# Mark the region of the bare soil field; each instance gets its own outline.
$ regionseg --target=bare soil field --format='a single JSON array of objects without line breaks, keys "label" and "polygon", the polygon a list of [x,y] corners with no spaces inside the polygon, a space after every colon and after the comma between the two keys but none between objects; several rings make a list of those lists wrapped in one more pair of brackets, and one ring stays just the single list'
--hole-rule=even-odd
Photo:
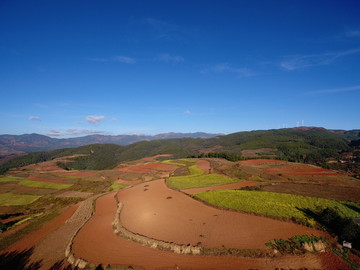
[{"label": "bare soil field", "polygon": [[214,186],[207,187],[201,188],[199,188],[185,189],[181,191],[187,194],[194,194],[208,191],[213,190],[218,190],[235,189],[239,189],[248,186],[257,186],[261,185],[261,182],[248,181],[244,181],[244,182],[233,183],[229,184]]},{"label": "bare soil field", "polygon": [[63,198],[72,198],[76,197],[81,198],[87,198],[93,195],[92,193],[87,192],[71,191],[66,191],[62,193],[56,196],[56,197]]},{"label": "bare soil field", "polygon": [[76,257],[82,258],[96,265],[100,264],[107,265],[137,266],[146,269],[179,269],[176,267],[188,269],[238,269],[273,269],[277,268],[296,269],[304,268],[315,269],[322,269],[321,257],[311,254],[306,254],[302,256],[285,256],[273,258],[264,258],[260,259],[223,256],[194,256],[180,255],[169,252],[149,248],[114,235],[111,225],[116,211],[116,203],[113,197],[115,193],[110,193],[98,199],[96,205],[96,211],[94,215],[79,232],[74,241],[73,247],[73,251]]},{"label": "bare soil field", "polygon": [[126,167],[120,168],[119,167],[119,171],[123,172],[142,173],[153,173],[157,171],[169,171],[169,172],[174,170],[179,166],[169,164],[157,163],[147,163],[143,164],[138,164]]},{"label": "bare soil field", "polygon": [[191,198],[182,193],[169,189],[165,184],[163,180],[157,180],[145,184],[141,184],[131,188],[123,190],[118,193],[118,197],[124,206],[120,217],[124,227],[129,230],[155,239],[162,240],[179,244],[189,244],[196,245],[201,241],[201,246],[208,247],[220,247],[224,246],[232,248],[253,249],[267,249],[265,243],[272,239],[279,238],[286,239],[294,235],[305,234],[323,235],[321,232],[295,224],[280,221],[258,216],[217,209],[206,205]]},{"label": "bare soil field", "polygon": [[301,183],[302,184],[296,183],[275,183],[271,185],[266,185],[262,187],[262,190],[271,192],[275,192],[308,196],[324,198],[338,200],[343,201],[347,201],[360,202],[360,188],[352,187],[346,187],[326,185],[317,185]]},{"label": "bare soil field", "polygon": [[203,170],[205,174],[207,174],[211,172],[211,168],[210,163],[208,160],[202,159],[197,159],[196,162],[197,167]]}]

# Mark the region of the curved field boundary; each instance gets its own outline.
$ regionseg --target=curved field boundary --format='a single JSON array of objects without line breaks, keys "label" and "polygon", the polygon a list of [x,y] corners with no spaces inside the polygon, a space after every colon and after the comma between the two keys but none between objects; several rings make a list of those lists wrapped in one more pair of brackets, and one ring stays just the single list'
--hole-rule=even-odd
[{"label": "curved field boundary", "polygon": [[117,203],[117,210],[114,217],[113,226],[113,230],[115,234],[122,237],[136,242],[149,247],[162,250],[171,251],[177,254],[185,254],[200,255],[202,251],[201,247],[197,246],[193,246],[189,244],[187,245],[182,245],[171,242],[168,242],[151,238],[145,236],[140,234],[134,233],[126,229],[121,223],[120,216],[123,205],[119,200],[116,193],[114,197]]},{"label": "curved field boundary", "polygon": [[95,209],[95,203],[96,199],[105,194],[100,194],[91,197],[84,201],[79,207],[74,214],[66,223],[72,223],[76,224],[76,229],[72,235],[68,244],[65,251],[65,256],[68,262],[76,267],[82,269],[91,264],[85,260],[81,258],[76,258],[72,252],[73,241],[76,236],[80,230],[91,217],[94,213]]}]

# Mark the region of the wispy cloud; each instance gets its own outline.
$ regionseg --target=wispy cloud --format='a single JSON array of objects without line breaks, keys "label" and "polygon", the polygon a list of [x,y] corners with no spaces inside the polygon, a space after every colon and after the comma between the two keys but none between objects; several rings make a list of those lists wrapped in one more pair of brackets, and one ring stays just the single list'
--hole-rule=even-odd
[{"label": "wispy cloud", "polygon": [[305,95],[315,95],[328,94],[339,93],[352,91],[356,91],[360,90],[360,85],[355,85],[357,86],[346,87],[340,88],[336,88],[328,89],[318,90],[307,92],[306,91]]},{"label": "wispy cloud", "polygon": [[98,124],[105,119],[105,116],[93,116],[89,115],[88,117],[87,115],[85,119],[88,123],[97,125]]},{"label": "wispy cloud", "polygon": [[184,112],[184,114],[189,115],[191,114],[191,111],[188,109],[187,108]]},{"label": "wispy cloud", "polygon": [[250,69],[246,68],[242,68],[234,67],[227,63],[221,63],[206,68],[200,71],[202,74],[215,73],[234,73],[242,77],[248,77],[256,75],[256,73]]},{"label": "wispy cloud", "polygon": [[175,63],[183,62],[186,60],[183,57],[179,56],[172,55],[168,54],[160,54],[154,59],[157,61],[168,63],[172,62]]},{"label": "wispy cloud", "polygon": [[106,134],[106,132],[101,130],[80,129],[52,129],[45,135],[50,136],[73,136],[82,135],[101,134]]},{"label": "wispy cloud", "polygon": [[345,50],[341,51],[333,52],[318,54],[304,55],[300,55],[286,56],[284,60],[280,63],[280,67],[285,70],[291,71],[293,70],[302,69],[315,66],[328,65],[332,63],[339,58],[355,54],[360,53],[360,48],[353,49]]},{"label": "wispy cloud", "polygon": [[135,64],[136,62],[137,61],[133,58],[125,56],[114,56],[116,57],[104,58],[88,58],[89,61],[96,62],[118,62],[128,64]]},{"label": "wispy cloud", "polygon": [[41,121],[40,117],[36,116],[29,116],[28,120],[29,119],[31,121]]},{"label": "wispy cloud", "polygon": [[187,30],[177,25],[164,21],[152,18],[145,18],[144,23],[154,32],[155,38],[156,39],[161,39],[170,41],[172,40],[176,40],[176,41],[184,39],[184,37],[188,34]]}]

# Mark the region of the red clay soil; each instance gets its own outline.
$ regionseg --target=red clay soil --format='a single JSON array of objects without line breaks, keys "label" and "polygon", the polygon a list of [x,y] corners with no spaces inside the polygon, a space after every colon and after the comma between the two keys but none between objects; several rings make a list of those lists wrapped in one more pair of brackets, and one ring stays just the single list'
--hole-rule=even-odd
[{"label": "red clay soil", "polygon": [[142,180],[125,180],[119,179],[115,181],[115,182],[127,185],[134,185],[138,184],[142,182]]},{"label": "red clay soil", "polygon": [[210,173],[211,165],[210,167],[210,162],[207,160],[200,159],[196,160],[196,163],[197,167],[204,171],[205,175],[206,174]]},{"label": "red clay soil", "polygon": [[212,190],[228,190],[239,189],[248,186],[258,186],[262,184],[259,182],[247,181],[243,181],[245,182],[240,182],[222,185],[214,186],[199,188],[185,189],[181,191],[188,194],[194,194],[202,192],[204,192]]},{"label": "red clay soil", "polygon": [[294,175],[339,175],[339,174],[333,171],[317,167],[306,167],[298,168],[300,167],[295,168],[289,167],[283,167],[281,168],[269,168],[265,170],[267,173],[274,174]]},{"label": "red clay soil", "polygon": [[118,197],[124,206],[121,215],[121,220],[124,227],[133,232],[141,234],[155,239],[182,244],[190,244],[195,245],[200,241],[204,247],[220,247],[224,246],[233,248],[252,249],[266,249],[265,243],[273,239],[281,238],[286,239],[295,235],[307,234],[322,235],[322,233],[313,229],[295,224],[258,216],[231,211],[221,210],[211,207],[199,202],[180,192],[169,189],[165,184],[163,180],[156,180],[145,184],[141,184],[131,188],[123,190],[118,193]]},{"label": "red clay soil", "polygon": [[169,164],[157,163],[148,163],[144,164],[139,164],[121,168],[119,168],[119,171],[123,172],[142,173],[153,173],[157,171],[167,171],[169,172],[174,170],[179,167],[178,166]]},{"label": "red clay soil", "polygon": [[70,176],[83,177],[90,177],[95,176],[98,174],[95,172],[70,172],[72,171],[67,172],[63,171],[65,172],[62,172],[62,174]]},{"label": "red clay soil", "polygon": [[251,160],[238,161],[237,163],[247,165],[256,165],[270,163],[289,163],[286,161],[279,160],[263,159],[251,159],[253,160],[249,159]]},{"label": "red clay soil", "polygon": [[330,270],[340,270],[338,269],[345,270],[351,270],[352,268],[348,265],[341,259],[333,253],[331,252],[327,252],[323,253],[320,253],[319,256],[321,259],[323,265],[323,269]]},{"label": "red clay soil", "polygon": [[20,240],[16,242],[9,247],[5,250],[6,252],[17,251],[21,251],[33,247],[40,242],[40,240],[47,236],[49,234],[53,231],[54,231],[65,223],[67,219],[68,219],[73,215],[76,210],[78,206],[79,205],[73,205],[69,207],[64,211],[64,212],[55,218],[48,222],[44,224],[41,228],[34,232],[27,235]]},{"label": "red clay soil", "polygon": [[150,248],[122,238],[114,234],[111,226],[116,210],[116,203],[113,197],[115,193],[111,193],[98,198],[96,205],[96,211],[93,217],[85,224],[76,237],[73,244],[73,251],[76,257],[82,258],[96,265],[100,264],[107,265],[137,266],[147,269],[162,269],[166,268],[176,269],[176,267],[190,269],[226,269],[230,270],[249,269],[263,269],[288,268],[296,269],[303,268],[322,269],[320,258],[312,254],[307,254],[303,256],[286,256],[275,258],[264,258],[260,259],[223,256],[196,256],[180,255],[170,252]]},{"label": "red clay soil", "polygon": [[30,176],[26,178],[29,180],[36,181],[44,182],[53,183],[62,183],[66,180],[69,180],[67,179],[50,179],[42,178],[34,176]]}]

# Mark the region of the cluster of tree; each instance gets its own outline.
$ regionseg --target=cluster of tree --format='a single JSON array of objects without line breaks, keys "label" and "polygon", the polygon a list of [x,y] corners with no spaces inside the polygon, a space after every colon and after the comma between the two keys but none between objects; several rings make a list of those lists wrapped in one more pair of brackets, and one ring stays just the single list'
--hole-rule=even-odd
[{"label": "cluster of tree", "polygon": [[[355,223],[352,218],[344,218],[339,215],[336,211],[331,208],[326,208],[316,213],[315,212],[315,217],[319,223],[326,227],[328,230],[338,236],[340,242],[345,241],[352,243],[353,248],[360,249],[360,226]],[[360,211],[360,209],[357,210]]]},{"label": "cluster of tree", "polygon": [[205,153],[195,154],[189,155],[188,158],[222,158],[231,161],[236,161],[243,160],[247,159],[239,154],[234,154],[222,152],[208,152],[210,153]]}]

